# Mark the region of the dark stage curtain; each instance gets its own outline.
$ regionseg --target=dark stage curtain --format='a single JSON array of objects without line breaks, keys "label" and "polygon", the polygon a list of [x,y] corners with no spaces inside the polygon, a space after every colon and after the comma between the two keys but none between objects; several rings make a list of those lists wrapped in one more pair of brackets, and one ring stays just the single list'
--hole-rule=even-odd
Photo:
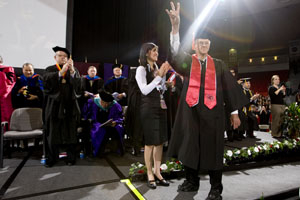
[{"label": "dark stage curtain", "polygon": [[147,42],[155,42],[159,47],[159,58],[162,62],[166,59],[169,45],[169,35],[171,26],[167,15],[164,8],[170,8],[169,0],[110,0],[106,1],[98,0],[90,0],[86,1],[78,0],[74,0],[73,21],[72,50],[73,59],[78,62],[83,62],[86,55],[88,62],[113,63],[117,57],[119,63],[127,64],[131,66],[138,66],[139,51],[142,43]]}]

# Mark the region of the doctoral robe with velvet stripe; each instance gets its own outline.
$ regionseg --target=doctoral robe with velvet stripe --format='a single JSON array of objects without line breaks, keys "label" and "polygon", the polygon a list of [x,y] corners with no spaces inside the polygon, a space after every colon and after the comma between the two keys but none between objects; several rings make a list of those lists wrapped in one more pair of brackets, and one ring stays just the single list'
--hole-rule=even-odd
[{"label": "doctoral robe with velvet stripe", "polygon": [[[123,144],[123,135],[124,131],[123,124],[123,119],[122,108],[120,104],[115,101],[112,102],[110,106],[106,109],[103,109],[100,105],[100,98],[96,98],[94,99],[89,99],[87,103],[84,106],[83,110],[82,115],[85,120],[91,120],[92,124],[90,133],[93,147],[94,149],[93,153],[96,156],[101,146],[105,136],[110,131],[117,131],[121,144]],[[111,119],[116,122],[116,126],[114,127],[106,126],[100,127],[101,125],[109,119]]]}]

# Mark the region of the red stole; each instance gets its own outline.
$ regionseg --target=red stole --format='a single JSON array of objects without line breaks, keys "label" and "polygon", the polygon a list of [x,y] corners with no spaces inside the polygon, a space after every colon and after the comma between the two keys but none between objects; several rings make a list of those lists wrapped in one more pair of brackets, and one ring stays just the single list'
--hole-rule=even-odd
[{"label": "red stole", "polygon": [[[201,80],[201,69],[202,67],[195,53],[192,56],[192,64],[190,74],[189,84],[186,96],[186,101],[189,106],[192,107],[198,104],[199,103],[199,99]],[[214,108],[216,104],[216,80],[215,65],[212,57],[208,55],[207,56],[207,66],[205,75],[204,96],[204,105],[205,105],[210,109]]]}]

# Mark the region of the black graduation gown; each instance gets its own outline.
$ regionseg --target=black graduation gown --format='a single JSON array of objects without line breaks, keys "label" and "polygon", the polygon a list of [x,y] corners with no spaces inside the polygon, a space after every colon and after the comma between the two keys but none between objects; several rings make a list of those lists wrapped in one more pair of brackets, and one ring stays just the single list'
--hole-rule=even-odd
[{"label": "black graduation gown", "polygon": [[21,77],[18,77],[15,85],[12,91],[12,101],[13,107],[14,109],[28,107],[35,107],[42,108],[43,102],[43,91],[40,86],[41,78],[39,74],[35,74],[35,75],[30,82],[31,84],[28,83],[27,86],[27,93],[30,94],[35,95],[39,98],[37,99],[31,100],[27,100],[27,96],[26,98],[23,94],[18,94],[18,91],[24,86],[21,81],[20,78]]},{"label": "black graduation gown", "polygon": [[77,101],[80,96],[81,90],[81,79],[77,69],[74,70],[76,71],[74,77],[71,77],[69,70],[65,77],[67,83],[62,83],[62,77],[59,77],[58,70],[55,65],[46,68],[46,72],[45,72],[43,77],[44,85],[45,101],[44,108],[45,133],[46,133],[49,145],[68,144],[73,144],[77,143],[77,124],[80,118],[80,109]]},{"label": "black graduation gown", "polygon": [[125,106],[127,105],[128,87],[128,82],[127,78],[126,78],[122,76],[121,77],[116,79],[113,75],[107,82],[106,82],[104,86],[105,90],[111,93],[112,95],[114,92],[118,92],[120,94],[124,92],[127,96],[122,99],[119,101],[118,102],[121,106]]},{"label": "black graduation gown", "polygon": [[218,170],[223,168],[224,141],[225,119],[225,107],[231,112],[240,108],[248,102],[236,81],[225,65],[224,62],[218,59],[213,59],[215,64],[217,88],[217,105],[211,110],[207,108],[204,104],[204,73],[201,73],[201,84],[199,102],[195,107],[189,107],[185,100],[188,87],[191,63],[192,57],[184,53],[180,53],[173,58],[172,67],[178,72],[184,76],[184,81],[179,104],[175,121],[168,150],[168,156],[173,157],[178,157],[183,163],[186,166],[193,169]]},{"label": "black graduation gown", "polygon": [[[175,80],[175,90],[174,92],[172,88],[168,88],[168,89],[165,93],[165,95],[164,95],[167,107],[167,115],[168,133],[168,137],[169,139],[171,135],[171,131],[173,127],[177,111],[179,100],[183,84],[182,80],[181,80],[180,76],[176,75]],[[169,72],[166,76],[166,80],[167,79],[169,78],[171,74]]]},{"label": "black graduation gown", "polygon": [[138,148],[139,147],[143,146],[143,141],[142,122],[140,116],[141,95],[141,92],[137,84],[135,77],[136,72],[136,68],[134,69],[130,69],[130,72],[128,82],[128,106],[125,118],[125,128],[127,133],[131,139],[131,142],[133,146]]},{"label": "black graduation gown", "polygon": [[93,82],[91,87],[90,80],[85,76],[83,76],[81,80],[82,88],[82,95],[79,101],[80,108],[82,109],[84,105],[90,97],[91,96],[85,96],[85,91],[89,92],[93,94],[99,94],[99,93],[103,88],[104,84],[104,80],[101,78],[100,77],[96,79],[92,80]]},{"label": "black graduation gown", "polygon": [[83,76],[82,79],[82,87],[83,91],[87,91],[94,94],[97,94],[103,89],[104,81],[103,79],[99,77],[99,78],[93,80],[92,79],[93,83],[91,87],[90,80],[85,76]]}]

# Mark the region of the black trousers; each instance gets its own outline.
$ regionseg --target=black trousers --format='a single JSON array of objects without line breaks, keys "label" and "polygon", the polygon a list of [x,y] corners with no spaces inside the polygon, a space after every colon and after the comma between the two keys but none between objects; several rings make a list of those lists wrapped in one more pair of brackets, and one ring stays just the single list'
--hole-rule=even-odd
[{"label": "black trousers", "polygon": [[[211,190],[219,190],[220,194],[221,194],[223,189],[222,182],[222,170],[208,170],[208,173],[210,178]],[[195,185],[199,186],[200,182],[200,179],[198,174],[199,172],[199,170],[197,170],[190,168],[186,166],[184,166],[185,171],[186,173],[186,177],[187,181],[188,181],[194,185]]]}]

